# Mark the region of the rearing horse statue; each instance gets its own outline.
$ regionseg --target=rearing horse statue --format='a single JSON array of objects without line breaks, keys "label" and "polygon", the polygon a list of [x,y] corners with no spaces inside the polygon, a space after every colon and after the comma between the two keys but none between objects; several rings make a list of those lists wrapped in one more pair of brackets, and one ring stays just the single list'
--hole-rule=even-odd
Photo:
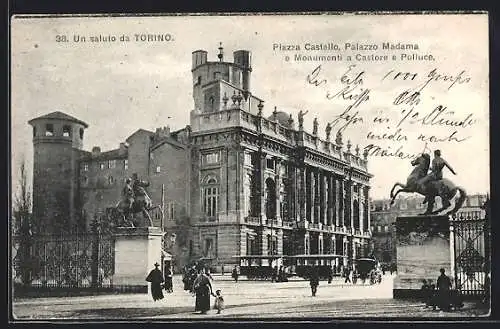
[{"label": "rearing horse statue", "polygon": [[[425,177],[428,173],[430,162],[430,155],[426,153],[423,153],[418,157],[410,162],[415,167],[408,178],[406,184],[398,183],[400,182],[395,183],[390,192],[391,202],[392,206],[396,197],[400,192],[411,193],[418,193],[426,197],[423,203],[427,202],[427,209],[422,215],[437,214],[451,206],[450,200],[456,195],[457,191],[461,193],[453,209],[448,211],[445,215],[455,214],[463,204],[467,195],[465,190],[461,187],[456,186],[449,180],[445,178],[435,181],[428,182],[425,190],[418,184],[419,180]],[[440,196],[442,201],[442,208],[433,211],[436,196]],[[394,191],[397,186],[402,187],[395,194]]]},{"label": "rearing horse statue", "polygon": [[144,225],[140,225],[134,215],[140,212],[149,224],[145,226],[153,227],[153,222],[149,213],[153,209],[159,208],[159,206],[153,206],[151,199],[146,192],[145,187],[149,186],[149,182],[140,181],[135,174],[133,185],[134,196],[132,204],[123,199],[118,202],[115,207],[108,208],[107,211],[108,217],[114,221],[117,226],[126,226],[131,227],[142,226]]}]

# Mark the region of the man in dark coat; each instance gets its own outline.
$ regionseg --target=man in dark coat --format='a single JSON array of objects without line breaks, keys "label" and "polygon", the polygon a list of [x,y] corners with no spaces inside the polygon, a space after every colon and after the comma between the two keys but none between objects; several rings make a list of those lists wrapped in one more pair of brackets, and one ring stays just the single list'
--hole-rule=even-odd
[{"label": "man in dark coat", "polygon": [[311,270],[310,281],[310,285],[313,298],[315,295],[316,297],[317,288],[319,284],[319,270],[317,266],[313,266]]},{"label": "man in dark coat", "polygon": [[154,264],[155,268],[148,275],[146,279],[146,281],[151,283],[151,292],[153,300],[155,301],[163,299],[164,297],[162,290],[162,283],[164,282],[164,278],[162,272],[158,269],[159,265],[160,264],[156,263]]},{"label": "man in dark coat", "polygon": [[452,286],[451,280],[450,279],[445,273],[445,269],[441,267],[440,271],[440,275],[437,280],[438,298],[438,305],[441,310],[445,311],[449,311],[450,309],[450,290]]},{"label": "man in dark coat", "polygon": [[170,266],[166,268],[165,273],[165,288],[168,293],[172,293],[173,291],[173,275],[171,267]]}]

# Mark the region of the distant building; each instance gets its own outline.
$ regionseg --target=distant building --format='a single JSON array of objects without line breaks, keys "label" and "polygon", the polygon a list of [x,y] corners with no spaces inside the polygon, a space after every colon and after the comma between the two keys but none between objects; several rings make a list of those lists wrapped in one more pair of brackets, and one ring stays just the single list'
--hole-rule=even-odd
[{"label": "distant building", "polygon": [[[396,199],[394,205],[390,206],[390,199],[376,200],[372,200],[370,205],[372,229],[372,245],[375,257],[384,264],[392,264],[396,262],[396,240],[394,224],[398,216],[413,216],[425,212],[427,205],[421,204],[424,199],[422,196],[410,196]],[[477,210],[479,218],[483,218],[481,214],[485,211],[480,208],[486,200],[486,195],[479,194],[467,196],[465,203],[456,214],[457,219],[475,212]],[[442,206],[440,198],[436,198],[435,209]]]},{"label": "distant building", "polygon": [[[360,148],[345,142],[341,134],[319,136],[317,123],[309,134],[300,121],[297,129],[291,114],[276,110],[264,117],[263,101],[251,93],[250,82],[252,69],[250,52],[245,50],[234,51],[234,62],[225,61],[221,46],[217,61],[208,61],[206,50],[192,52],[193,102],[189,125],[177,131],[164,127],[151,131],[139,129],[113,150],[103,151],[97,145],[90,151],[83,150],[84,130],[89,126],[84,122],[61,112],[54,112],[28,121],[33,127],[34,159],[33,210],[40,227],[47,231],[56,231],[69,227],[87,228],[93,217],[116,205],[120,198],[125,179],[136,172],[139,178],[150,182],[147,192],[156,205],[160,204],[164,187],[164,224],[171,246],[171,251],[179,267],[191,260],[202,258],[228,264],[237,263],[235,256],[254,255],[335,255],[337,265],[346,264],[349,260],[366,254],[370,236],[369,181],[372,176],[367,170],[367,153],[360,155]],[[156,212],[153,219],[156,226],[160,225],[162,213]]]}]

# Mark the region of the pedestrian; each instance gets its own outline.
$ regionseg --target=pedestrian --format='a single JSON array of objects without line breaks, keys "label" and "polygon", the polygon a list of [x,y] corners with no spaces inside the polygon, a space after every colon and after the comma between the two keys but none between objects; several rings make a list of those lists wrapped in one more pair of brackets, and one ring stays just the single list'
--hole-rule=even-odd
[{"label": "pedestrian", "polygon": [[195,305],[195,312],[200,310],[200,314],[206,314],[210,307],[210,295],[215,296],[212,291],[212,286],[209,278],[206,273],[202,270],[200,270],[198,275],[193,284],[193,290],[196,296]]},{"label": "pedestrian", "polygon": [[348,266],[344,268],[344,271],[345,283],[351,283],[350,276],[350,270],[349,266]]},{"label": "pedestrian", "polygon": [[173,275],[172,270],[170,266],[168,266],[165,271],[165,289],[168,293],[172,293],[173,291]]},{"label": "pedestrian", "polygon": [[328,280],[328,284],[331,284],[333,279],[333,271],[332,267],[329,266],[328,269],[328,274],[327,272]]},{"label": "pedestrian", "polygon": [[222,312],[220,311],[224,309],[224,299],[221,293],[221,292],[220,288],[219,290],[216,290],[215,299],[214,310],[215,308],[217,310],[217,314],[219,314]]},{"label": "pedestrian", "polygon": [[310,279],[310,285],[313,298],[314,297],[316,296],[317,288],[319,284],[319,271],[317,266],[313,266],[311,270]]},{"label": "pedestrian", "polygon": [[238,271],[237,266],[234,266],[234,267],[232,271],[232,276],[236,283],[237,281],[238,283],[238,278],[239,274]]},{"label": "pedestrian", "polygon": [[450,309],[450,290],[452,286],[451,280],[450,279],[445,273],[445,269],[441,267],[440,271],[440,275],[437,280],[438,298],[438,304],[439,308],[443,311],[449,311]]},{"label": "pedestrian", "polygon": [[159,269],[159,263],[154,263],[155,269],[151,270],[146,279],[146,281],[151,283],[151,292],[153,300],[155,301],[163,299],[164,297],[162,290],[162,283],[164,282],[164,278],[162,273]]},{"label": "pedestrian", "polygon": [[221,269],[221,273],[223,277],[225,272],[224,269],[224,264],[222,264]]}]

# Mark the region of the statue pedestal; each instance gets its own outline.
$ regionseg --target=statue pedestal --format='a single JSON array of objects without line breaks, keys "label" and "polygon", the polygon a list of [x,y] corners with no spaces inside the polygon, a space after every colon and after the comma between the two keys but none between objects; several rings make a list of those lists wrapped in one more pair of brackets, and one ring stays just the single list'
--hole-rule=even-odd
[{"label": "statue pedestal", "polygon": [[162,237],[163,231],[157,227],[142,227],[136,228],[120,227],[115,230],[115,268],[113,279],[113,286],[132,290],[147,291],[148,287],[148,283],[145,279],[149,272],[153,269],[155,263],[161,264]]},{"label": "statue pedestal", "polygon": [[412,217],[398,217],[396,221],[397,276],[394,280],[393,287],[393,298],[422,298],[421,288],[423,284],[422,279],[431,280],[435,285],[437,279],[440,274],[440,268],[445,268],[447,276],[452,274],[450,247],[450,225],[448,216],[414,216]]}]

